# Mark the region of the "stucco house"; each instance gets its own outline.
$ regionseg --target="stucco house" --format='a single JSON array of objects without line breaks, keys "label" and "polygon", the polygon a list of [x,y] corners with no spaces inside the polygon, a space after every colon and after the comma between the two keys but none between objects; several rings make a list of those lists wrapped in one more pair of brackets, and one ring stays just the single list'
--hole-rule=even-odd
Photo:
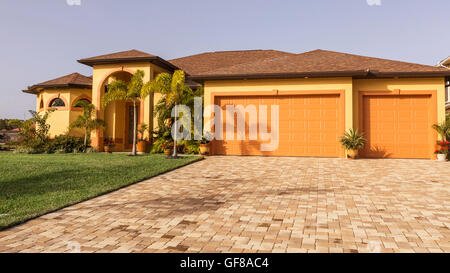
[{"label": "stucco house", "polygon": [[[104,136],[114,138],[118,152],[131,149],[131,105],[125,102],[115,102],[102,109],[99,103],[111,79],[127,80],[139,69],[145,72],[145,81],[152,80],[159,73],[181,69],[185,71],[191,84],[204,85],[204,106],[215,103],[224,109],[228,105],[279,105],[279,148],[270,152],[264,152],[259,149],[261,140],[234,140],[212,141],[212,153],[216,155],[251,155],[345,157],[345,152],[337,141],[346,129],[359,128],[369,141],[360,156],[375,158],[434,158],[434,145],[438,136],[431,128],[431,124],[445,120],[446,78],[450,76],[450,70],[445,68],[322,50],[316,50],[298,54],[273,50],[255,50],[210,52],[169,60],[137,50],[132,50],[77,60],[93,68],[92,77],[86,77],[76,73],[32,86],[23,92],[36,94],[37,112],[53,107],[57,109],[50,121],[53,134],[60,134],[79,113],[73,106],[78,99],[90,100],[97,108],[97,116],[105,120],[108,125],[106,131],[99,129],[91,136],[92,145],[101,149]],[[153,107],[162,95],[156,93],[140,102],[138,122],[148,124],[154,129]]]}]

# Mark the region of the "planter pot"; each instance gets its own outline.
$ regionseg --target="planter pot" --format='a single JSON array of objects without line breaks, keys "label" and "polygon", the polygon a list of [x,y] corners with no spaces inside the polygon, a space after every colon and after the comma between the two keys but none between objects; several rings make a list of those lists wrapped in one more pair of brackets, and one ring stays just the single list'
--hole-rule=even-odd
[{"label": "planter pot", "polygon": [[447,154],[437,154],[437,160],[439,161],[443,161],[444,163],[447,159]]},{"label": "planter pot", "polygon": [[113,148],[110,146],[104,146],[104,152],[107,153],[112,153]]},{"label": "planter pot", "polygon": [[146,144],[149,142],[145,141],[139,141],[137,144],[137,151],[140,155],[141,154],[147,153],[147,149],[148,145]]},{"label": "planter pot", "polygon": [[164,151],[164,155],[167,157],[171,156],[173,153],[173,149],[165,149]]},{"label": "planter pot", "polygon": [[347,150],[347,154],[350,159],[356,159],[358,155],[358,150]]},{"label": "planter pot", "polygon": [[200,144],[200,154],[203,155],[209,155],[210,153],[210,147],[209,143],[207,144]]}]

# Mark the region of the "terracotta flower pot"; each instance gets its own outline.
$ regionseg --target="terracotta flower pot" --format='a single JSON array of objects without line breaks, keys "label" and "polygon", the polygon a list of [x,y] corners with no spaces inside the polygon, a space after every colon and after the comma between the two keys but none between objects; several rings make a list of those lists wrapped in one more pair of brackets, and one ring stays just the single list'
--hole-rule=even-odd
[{"label": "terracotta flower pot", "polygon": [[104,146],[104,152],[107,153],[112,153],[112,147],[110,146]]},{"label": "terracotta flower pot", "polygon": [[164,155],[167,157],[171,156],[173,153],[173,149],[165,149],[164,151]]},{"label": "terracotta flower pot", "polygon": [[147,153],[147,143],[149,142],[145,141],[139,141],[137,144],[137,151],[140,155],[141,154]]},{"label": "terracotta flower pot", "polygon": [[210,155],[210,147],[209,143],[207,144],[200,144],[200,154],[203,155]]},{"label": "terracotta flower pot", "polygon": [[356,159],[358,155],[358,150],[356,150],[350,149],[352,150],[347,150],[347,154],[350,160],[351,159]]}]

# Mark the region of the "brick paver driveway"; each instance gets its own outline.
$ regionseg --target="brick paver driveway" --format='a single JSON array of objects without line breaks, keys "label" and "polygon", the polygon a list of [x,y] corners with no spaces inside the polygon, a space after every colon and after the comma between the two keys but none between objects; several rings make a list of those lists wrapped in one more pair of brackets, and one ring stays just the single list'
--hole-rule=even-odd
[{"label": "brick paver driveway", "polygon": [[210,157],[205,160],[103,196],[52,213],[0,233],[0,252],[36,252],[71,251],[79,246],[82,252],[254,252],[367,252],[371,251],[392,252],[450,252],[450,164],[425,160],[362,160],[352,161],[339,159],[237,157]]}]

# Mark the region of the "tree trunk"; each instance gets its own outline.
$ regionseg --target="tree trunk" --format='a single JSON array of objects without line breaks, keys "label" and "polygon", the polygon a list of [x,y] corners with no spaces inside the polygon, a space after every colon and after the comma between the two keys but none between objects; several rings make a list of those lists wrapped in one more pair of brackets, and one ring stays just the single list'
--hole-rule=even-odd
[{"label": "tree trunk", "polygon": [[88,131],[86,128],[85,132],[84,141],[84,152],[86,152],[87,148],[87,141]]},{"label": "tree trunk", "polygon": [[174,122],[175,129],[174,140],[174,147],[172,157],[175,158],[177,157],[177,135],[178,131],[177,124],[177,114],[179,113],[176,113],[176,116]]},{"label": "tree trunk", "polygon": [[137,101],[133,100],[133,120],[134,118],[133,125],[133,138],[132,155],[135,156],[136,156],[136,142],[137,124],[137,115],[136,102]]}]

